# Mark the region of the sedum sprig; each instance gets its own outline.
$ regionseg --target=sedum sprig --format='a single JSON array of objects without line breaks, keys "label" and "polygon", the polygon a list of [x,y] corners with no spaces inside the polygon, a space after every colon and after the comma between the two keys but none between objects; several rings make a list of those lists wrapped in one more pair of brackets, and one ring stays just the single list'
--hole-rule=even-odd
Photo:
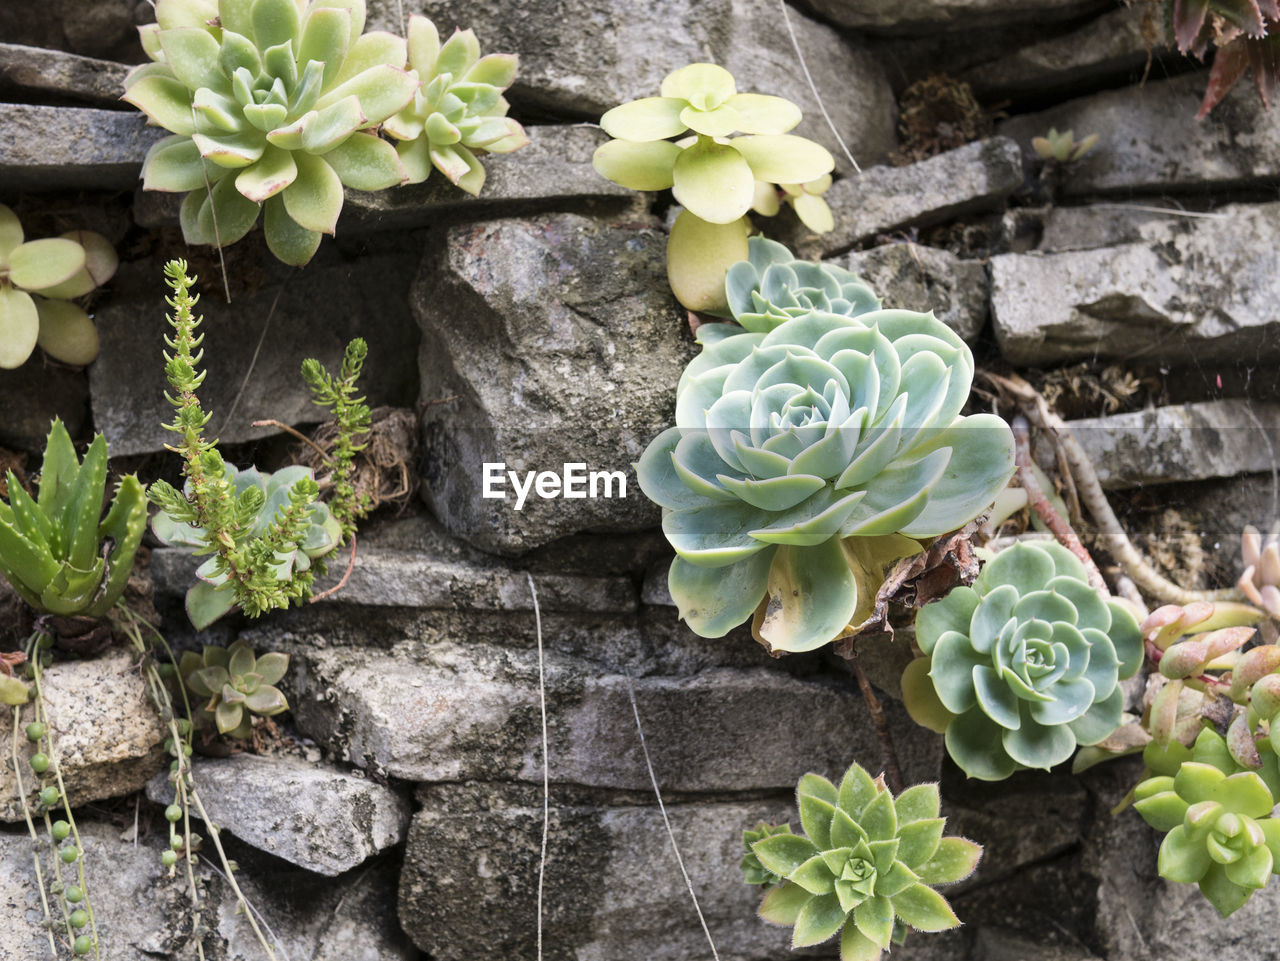
[{"label": "sedum sprig", "polygon": [[331,410],[338,432],[331,454],[333,495],[328,505],[330,511],[341,527],[343,542],[348,541],[355,532],[356,522],[372,509],[372,497],[366,492],[358,491],[353,481],[355,455],[366,447],[368,443],[357,443],[356,437],[368,435],[371,423],[371,412],[363,396],[356,396],[356,385],[369,349],[364,338],[355,338],[347,346],[338,376],[331,375],[317,359],[309,358],[302,363],[302,376],[312,393],[313,403]]},{"label": "sedum sprig", "polygon": [[151,485],[147,496],[174,521],[199,529],[202,543],[195,553],[214,555],[205,576],[232,591],[236,604],[251,617],[308,596],[317,567],[292,564],[307,538],[319,490],[310,474],[298,477],[288,490],[287,503],[281,503],[265,530],[255,523],[268,498],[262,486],[246,485],[237,493],[233,471],[229,471],[215,443],[204,438],[203,429],[212,416],[204,411],[196,394],[207,372],[197,370],[203,355],[203,335],[196,333],[201,321],[192,311],[200,298],[190,292],[196,278],[188,276],[186,262],[176,259],[165,266],[166,281],[175,294],[166,299],[173,311],[170,320],[174,333],[166,339],[166,375],[173,392],[166,395],[176,412],[172,423],[164,426],[179,436],[179,443],[167,447],[183,457],[187,491],[183,493],[161,480]]}]

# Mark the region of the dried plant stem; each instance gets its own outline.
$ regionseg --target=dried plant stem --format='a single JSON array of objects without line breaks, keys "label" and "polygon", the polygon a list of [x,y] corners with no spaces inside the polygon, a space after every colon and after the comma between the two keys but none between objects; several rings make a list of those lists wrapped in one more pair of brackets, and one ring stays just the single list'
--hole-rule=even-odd
[{"label": "dried plant stem", "polygon": [[1091,585],[1097,590],[1107,593],[1107,586],[1098,567],[1067,519],[1062,517],[1053,506],[1035,476],[1032,466],[1029,438],[1029,423],[1025,417],[1020,416],[1013,419],[1012,426],[1015,439],[1016,459],[1020,484],[1027,493],[1029,506],[1043,521],[1060,544],[1073,553],[1085,566]]},{"label": "dried plant stem", "polygon": [[1161,601],[1183,605],[1199,601],[1215,602],[1244,600],[1243,595],[1238,589],[1199,591],[1185,589],[1171,582],[1151,566],[1132,544],[1111,508],[1087,454],[1059,416],[1053,412],[1038,391],[1016,374],[1000,376],[987,373],[986,377],[1013,398],[1032,424],[1049,433],[1062,452],[1075,482],[1081,500],[1099,529],[1098,539],[1142,591]]},{"label": "dried plant stem", "polygon": [[325,463],[332,463],[332,460],[326,452],[312,440],[293,427],[275,419],[264,419],[251,422],[252,427],[274,427],[285,432],[314,449]]},{"label": "dried plant stem", "polygon": [[354,568],[356,557],[356,535],[353,531],[350,537],[350,548],[348,564],[339,582],[333,586],[309,598],[309,603],[315,603],[342,590],[347,583]]},{"label": "dried plant stem", "polygon": [[899,794],[904,790],[905,784],[889,727],[881,704],[860,663],[858,651],[854,645],[847,645],[848,655],[842,654],[857,683],[870,715],[881,747],[881,760],[887,785],[894,794]]}]

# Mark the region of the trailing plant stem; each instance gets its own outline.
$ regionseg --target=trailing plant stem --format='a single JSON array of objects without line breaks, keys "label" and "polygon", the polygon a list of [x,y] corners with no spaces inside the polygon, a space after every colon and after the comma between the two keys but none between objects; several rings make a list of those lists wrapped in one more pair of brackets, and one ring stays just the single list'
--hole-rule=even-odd
[{"label": "trailing plant stem", "polygon": [[844,650],[848,650],[848,654],[841,654],[857,682],[859,688],[871,716],[876,733],[881,746],[881,760],[886,782],[895,794],[903,792],[905,785],[892,737],[882,706],[861,665],[858,652],[854,645],[848,645]]}]

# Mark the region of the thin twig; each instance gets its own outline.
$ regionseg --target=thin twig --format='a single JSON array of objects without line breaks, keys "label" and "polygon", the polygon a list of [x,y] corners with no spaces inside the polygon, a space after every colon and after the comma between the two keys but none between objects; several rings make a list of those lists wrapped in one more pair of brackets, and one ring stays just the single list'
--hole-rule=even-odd
[{"label": "thin twig", "polygon": [[802,49],[790,20],[785,0],[779,0],[779,7],[799,63],[820,110],[826,122],[856,173],[861,174],[861,169],[826,109],[825,105],[807,65]]},{"label": "thin twig", "polygon": [[676,861],[692,900],[693,905],[711,949],[714,961],[720,961],[717,949],[698,901],[692,881],[679,850],[673,830],[661,794],[656,776],[647,747],[630,674],[624,666],[624,673],[627,689],[637,728],[642,753]]},{"label": "thin twig", "polygon": [[549,832],[549,746],[545,686],[545,664],[539,601],[532,576],[525,572],[533,602],[538,656],[542,749],[543,781],[543,819],[538,878],[536,943],[538,961],[542,961],[544,884]]},{"label": "thin twig", "polygon": [[221,425],[219,433],[224,432],[229,426],[246,389],[264,343],[279,300],[288,284],[288,277],[282,283],[273,300],[272,304],[264,321],[262,331],[248,367],[235,396]]},{"label": "thin twig", "polygon": [[274,427],[285,432],[314,449],[326,464],[332,464],[332,459],[319,445],[295,428],[276,419],[264,419],[251,422],[252,427]]},{"label": "thin twig", "polygon": [[349,560],[347,567],[340,581],[332,587],[318,594],[314,595],[309,599],[309,603],[314,603],[339,591],[346,585],[354,568],[356,556],[356,536],[354,531],[351,536]]},{"label": "thin twig", "polygon": [[1084,564],[1091,584],[1096,590],[1109,594],[1107,587],[1100,571],[1069,522],[1056,511],[1035,476],[1032,465],[1029,437],[1029,423],[1023,415],[1013,418],[1011,426],[1014,434],[1016,457],[1020,483],[1027,493],[1029,505],[1047,526],[1061,545],[1065,547]]},{"label": "thin twig", "polygon": [[871,717],[881,747],[882,765],[888,786],[895,795],[904,791],[905,784],[888,724],[882,707],[861,665],[857,649],[854,645],[849,645],[849,654],[845,659],[856,680]]}]

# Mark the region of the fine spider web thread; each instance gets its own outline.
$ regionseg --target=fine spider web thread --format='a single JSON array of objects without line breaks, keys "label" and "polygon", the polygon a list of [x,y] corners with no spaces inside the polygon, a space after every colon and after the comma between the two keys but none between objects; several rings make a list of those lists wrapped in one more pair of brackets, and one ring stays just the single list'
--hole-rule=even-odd
[{"label": "fine spider web thread", "polygon": [[629,698],[635,720],[641,748],[650,779],[666,829],[676,861],[690,895],[694,908],[706,937],[715,961],[720,961],[717,949],[698,901],[692,881],[679,850],[658,783],[648,750],[629,671],[624,667],[624,673]]},{"label": "fine spider web thread", "polygon": [[779,0],[779,7],[799,63],[820,110],[826,122],[851,165],[856,173],[861,175],[862,171],[829,114],[810,72],[805,58],[789,17],[785,0]]},{"label": "fine spider web thread", "polygon": [[543,820],[537,894],[536,951],[538,961],[542,961],[544,880],[547,856],[549,825],[549,771],[547,713],[546,706],[544,652],[539,602],[532,575],[526,572],[526,577],[533,601],[538,656],[543,772]]}]

